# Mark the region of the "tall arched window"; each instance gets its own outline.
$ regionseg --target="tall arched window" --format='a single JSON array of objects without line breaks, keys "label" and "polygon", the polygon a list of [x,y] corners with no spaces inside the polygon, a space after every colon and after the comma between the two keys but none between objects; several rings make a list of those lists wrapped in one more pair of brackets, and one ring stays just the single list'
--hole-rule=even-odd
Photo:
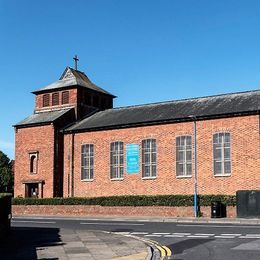
[{"label": "tall arched window", "polygon": [[30,173],[32,174],[36,174],[37,172],[37,158],[38,160],[37,155],[37,153],[31,153],[30,156]]}]

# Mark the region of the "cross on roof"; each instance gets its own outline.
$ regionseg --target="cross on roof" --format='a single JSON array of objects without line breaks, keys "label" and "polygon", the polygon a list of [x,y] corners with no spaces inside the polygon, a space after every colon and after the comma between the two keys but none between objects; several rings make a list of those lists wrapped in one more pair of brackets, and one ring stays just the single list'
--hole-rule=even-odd
[{"label": "cross on roof", "polygon": [[74,58],[73,57],[75,64],[75,70],[77,70],[77,67],[79,59],[78,58],[76,54]]}]

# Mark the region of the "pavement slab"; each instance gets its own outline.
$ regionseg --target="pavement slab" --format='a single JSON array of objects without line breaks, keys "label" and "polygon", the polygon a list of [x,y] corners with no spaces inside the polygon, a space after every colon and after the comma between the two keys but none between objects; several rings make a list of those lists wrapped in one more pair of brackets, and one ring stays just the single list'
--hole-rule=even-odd
[{"label": "pavement slab", "polygon": [[[113,233],[100,231],[74,230],[69,231],[64,229],[50,228],[43,228],[31,227],[25,228],[13,227],[10,234],[9,239],[0,244],[0,259],[40,259],[79,260],[90,260],[95,259],[99,260],[104,259],[133,260],[145,260],[149,252],[147,246],[144,242],[131,237],[127,237]],[[13,245],[17,245],[14,250]]]}]

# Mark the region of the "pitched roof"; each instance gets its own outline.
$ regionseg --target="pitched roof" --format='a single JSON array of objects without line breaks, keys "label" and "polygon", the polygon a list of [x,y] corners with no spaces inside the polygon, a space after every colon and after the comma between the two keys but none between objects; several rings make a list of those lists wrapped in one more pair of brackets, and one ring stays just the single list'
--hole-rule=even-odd
[{"label": "pitched roof", "polygon": [[65,130],[68,131],[88,131],[98,129],[107,129],[137,125],[145,125],[163,122],[170,122],[186,120],[191,120],[191,116],[199,118],[207,118],[219,116],[224,116],[237,114],[258,112],[260,109],[260,90],[252,91],[237,93],[218,95],[206,97],[187,99],[151,104],[125,107],[110,109],[98,112],[91,116],[86,118],[70,127]]},{"label": "pitched roof", "polygon": [[54,122],[59,118],[65,114],[69,111],[73,109],[71,108],[66,108],[68,109],[56,110],[41,112],[37,112],[29,116],[23,120],[14,125],[14,127],[25,126],[32,125],[45,124]]},{"label": "pitched roof", "polygon": [[97,86],[91,82],[89,78],[84,74],[86,73],[76,70],[75,70],[69,67],[67,67],[64,71],[59,80],[53,83],[42,88],[32,92],[32,93],[36,94],[40,92],[45,92],[49,90],[53,90],[62,88],[66,88],[70,86],[79,86],[87,88],[105,94],[115,97],[115,96],[103,89]]}]

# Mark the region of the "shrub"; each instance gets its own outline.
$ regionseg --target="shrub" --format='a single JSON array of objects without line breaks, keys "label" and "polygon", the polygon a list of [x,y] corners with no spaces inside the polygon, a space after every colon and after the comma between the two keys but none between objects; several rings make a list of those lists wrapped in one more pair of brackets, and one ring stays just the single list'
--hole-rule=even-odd
[{"label": "shrub", "polygon": [[[14,198],[12,202],[14,206],[15,205],[89,205],[112,206],[177,206],[175,207],[184,206],[193,206],[194,195],[157,195],[153,196],[137,195],[136,196],[132,195],[133,196],[121,196],[99,197],[82,198],[80,197],[58,198],[45,198],[41,199],[37,198]],[[236,196],[230,195],[198,195],[199,206],[210,206],[212,201],[220,201],[228,206],[236,206]]]}]

